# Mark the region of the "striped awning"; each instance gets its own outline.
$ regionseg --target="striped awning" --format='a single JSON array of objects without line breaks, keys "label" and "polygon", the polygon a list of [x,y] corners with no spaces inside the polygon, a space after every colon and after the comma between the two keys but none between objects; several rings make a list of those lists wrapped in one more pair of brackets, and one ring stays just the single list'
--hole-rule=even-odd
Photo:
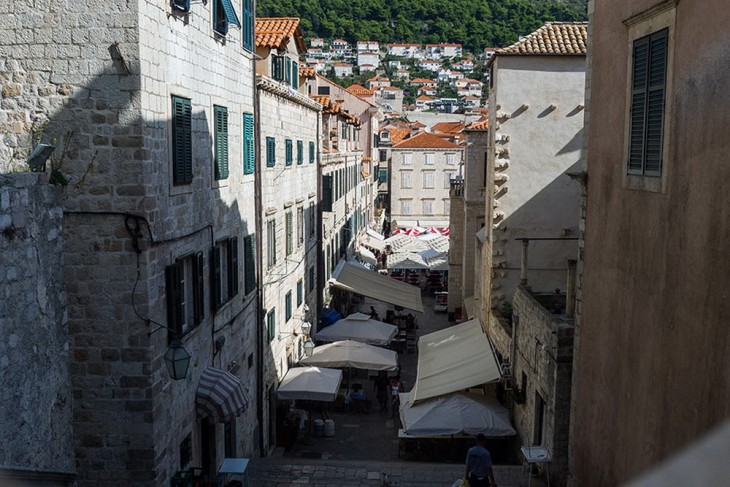
[{"label": "striped awning", "polygon": [[196,407],[198,419],[208,418],[213,422],[225,422],[241,414],[246,408],[248,399],[238,378],[226,371],[210,367],[202,373],[196,395]]}]

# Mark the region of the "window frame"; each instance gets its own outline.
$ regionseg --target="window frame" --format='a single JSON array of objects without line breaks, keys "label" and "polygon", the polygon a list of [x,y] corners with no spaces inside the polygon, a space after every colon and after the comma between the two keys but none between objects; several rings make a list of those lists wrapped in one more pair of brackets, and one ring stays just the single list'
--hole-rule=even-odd
[{"label": "window frame", "polygon": [[267,221],[267,267],[272,268],[276,265],[277,261],[276,254],[277,254],[276,247],[276,220],[273,218]]},{"label": "window frame", "polygon": [[400,171],[401,175],[400,179],[401,179],[400,189],[412,189],[412,175],[413,171]]},{"label": "window frame", "polygon": [[304,160],[304,148],[303,141],[301,140],[297,140],[297,150],[296,157],[297,165],[302,165]]},{"label": "window frame", "polygon": [[253,113],[244,113],[242,117],[243,129],[242,133],[243,137],[243,149],[242,153],[243,167],[243,175],[249,175],[255,172],[255,121]]},{"label": "window frame", "polygon": [[292,255],[294,246],[293,243],[293,213],[290,211],[285,214],[285,247],[286,251],[285,255],[288,256]]},{"label": "window frame", "polygon": [[276,141],[275,137],[267,136],[266,139],[266,167],[272,168],[276,166]]},{"label": "window frame", "polygon": [[244,254],[244,295],[248,295],[252,292],[256,290],[257,285],[256,274],[256,249],[255,251],[256,237],[255,233],[245,236],[243,240],[244,244],[243,250]]},{"label": "window frame", "polygon": [[213,0],[212,5],[212,25],[214,33],[222,37],[226,37],[229,30],[229,24],[234,24],[240,28],[241,25],[231,0]]},{"label": "window frame", "polygon": [[423,176],[423,189],[434,189],[435,187],[435,171],[424,171],[422,172]]},{"label": "window frame", "polygon": [[[168,344],[179,340],[184,336],[197,328],[205,317],[204,294],[204,260],[202,252],[194,252],[180,257],[165,268],[165,287],[167,315]],[[192,297],[192,304],[188,301],[187,297]],[[188,281],[192,287],[188,290],[187,285]],[[188,319],[193,319],[189,325]]]},{"label": "window frame", "polygon": [[254,0],[242,0],[242,33],[242,45],[244,49],[255,54],[254,35],[255,14],[254,7]]},{"label": "window frame", "polygon": [[239,267],[238,262],[239,257],[238,240],[237,236],[233,236],[217,240],[211,252],[210,266],[211,274],[211,309],[214,314],[237,295],[240,287],[238,271]]},{"label": "window frame", "polygon": [[[400,210],[402,215],[411,215],[413,214],[412,201],[411,199],[402,199],[401,201],[400,199],[401,206]],[[407,206],[407,210],[406,212],[406,208]]]},{"label": "window frame", "polygon": [[172,146],[171,150],[172,162],[172,180],[173,186],[182,186],[191,184],[193,179],[192,136],[192,99],[172,93],[171,98],[172,121],[171,128],[171,140]]},{"label": "window frame", "polygon": [[267,312],[266,319],[267,336],[268,342],[272,342],[276,336],[276,311],[275,307]]},{"label": "window frame", "polygon": [[285,165],[288,167],[293,165],[293,140],[286,137],[285,142]]},{"label": "window frame", "polygon": [[284,323],[288,323],[292,319],[293,313],[292,289],[290,289],[285,295],[285,318]]},{"label": "window frame", "polygon": [[315,144],[313,141],[309,141],[309,164],[314,164],[316,158],[315,157]]},{"label": "window frame", "polygon": [[217,181],[228,179],[229,175],[229,116],[227,107],[215,104],[213,110],[214,114],[213,118],[214,130],[214,179]]}]

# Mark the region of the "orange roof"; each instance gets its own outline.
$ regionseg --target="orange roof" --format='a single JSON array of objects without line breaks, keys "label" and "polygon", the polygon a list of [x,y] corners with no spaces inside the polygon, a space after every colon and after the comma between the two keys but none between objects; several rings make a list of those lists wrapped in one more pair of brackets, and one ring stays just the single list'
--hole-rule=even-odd
[{"label": "orange roof", "polygon": [[299,71],[300,76],[305,77],[303,78],[314,79],[315,77],[315,71],[314,67],[308,66],[300,66]]},{"label": "orange roof", "polygon": [[411,84],[434,83],[436,82],[432,79],[418,78],[411,80]]},{"label": "orange roof", "polygon": [[411,129],[405,128],[394,127],[387,130],[390,134],[391,143],[395,145],[399,143],[408,137],[411,133]]},{"label": "orange roof", "polygon": [[442,122],[435,124],[431,127],[432,131],[451,135],[463,131],[464,127],[464,123],[459,121],[455,122]]},{"label": "orange roof", "polygon": [[419,101],[419,100],[422,101],[433,100],[433,98],[426,95],[420,95],[414,100]]},{"label": "orange roof", "polygon": [[394,146],[394,148],[402,149],[415,148],[444,149],[462,149],[459,145],[453,143],[437,135],[430,133],[424,132],[407,139],[400,143]]},{"label": "orange roof", "polygon": [[373,96],[374,92],[358,84],[354,84],[347,88],[346,91],[354,95],[363,96]]},{"label": "orange roof", "polygon": [[348,113],[344,108],[342,104],[331,99],[330,95],[309,95],[312,99],[323,106],[323,112],[338,115],[346,119],[347,123],[359,126],[361,123],[359,117]]},{"label": "orange roof", "polygon": [[585,55],[587,39],[587,22],[549,22],[544,25],[534,32],[524,37],[517,42],[507,47],[494,51],[498,55]]},{"label": "orange roof", "polygon": [[410,126],[415,127],[426,127],[426,125],[419,121],[415,121],[410,124]]},{"label": "orange roof", "polygon": [[301,32],[300,23],[300,18],[257,18],[255,23],[256,41],[256,47],[283,48],[288,40],[293,36],[300,51],[305,52],[306,48]]},{"label": "orange roof", "polygon": [[472,123],[466,128],[469,130],[488,130],[488,118],[482,118]]}]

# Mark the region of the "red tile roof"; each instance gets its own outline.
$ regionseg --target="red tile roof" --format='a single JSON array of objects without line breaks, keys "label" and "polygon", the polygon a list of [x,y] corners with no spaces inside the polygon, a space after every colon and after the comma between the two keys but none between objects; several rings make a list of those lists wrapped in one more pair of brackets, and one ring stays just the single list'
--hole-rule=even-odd
[{"label": "red tile roof", "polygon": [[495,51],[496,55],[585,55],[587,39],[587,22],[552,22],[544,25],[534,32],[524,37],[512,45]]},{"label": "red tile roof", "polygon": [[476,121],[467,126],[467,130],[488,130],[488,120],[487,118],[483,118],[481,119]]},{"label": "red tile roof", "polygon": [[358,84],[354,84],[347,88],[346,91],[354,95],[361,96],[373,96],[373,91],[366,88]]},{"label": "red tile roof", "polygon": [[299,23],[300,23],[300,18],[257,18],[255,23],[256,41],[256,47],[283,48],[291,37],[294,37],[298,48],[302,52],[306,52],[306,48]]},{"label": "red tile roof", "polygon": [[451,135],[462,132],[464,128],[464,123],[459,121],[455,122],[442,122],[434,124],[430,129],[434,132],[439,132],[445,134]]},{"label": "red tile roof", "polygon": [[435,134],[424,132],[409,138],[394,146],[394,148],[402,149],[413,148],[444,149],[462,149],[459,145],[453,143]]},{"label": "red tile roof", "polygon": [[315,71],[314,67],[308,66],[300,66],[299,71],[300,76],[301,76],[308,79],[314,79],[315,77]]},{"label": "red tile roof", "polygon": [[411,133],[411,128],[404,128],[394,127],[387,129],[390,135],[391,144],[395,145],[398,144],[407,138]]}]

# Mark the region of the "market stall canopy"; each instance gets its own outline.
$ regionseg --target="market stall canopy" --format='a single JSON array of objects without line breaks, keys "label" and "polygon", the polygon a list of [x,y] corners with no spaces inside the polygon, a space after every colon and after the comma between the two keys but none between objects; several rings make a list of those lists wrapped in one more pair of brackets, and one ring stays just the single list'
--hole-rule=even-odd
[{"label": "market stall canopy", "polygon": [[472,320],[420,337],[418,344],[419,353],[416,382],[410,394],[410,400],[412,404],[418,401],[447,394],[500,379],[500,370],[493,353],[491,345],[478,320]]},{"label": "market stall canopy", "polygon": [[315,347],[311,356],[299,361],[303,364],[324,367],[348,367],[372,370],[395,370],[397,366],[397,355],[394,351],[350,340],[345,340]]},{"label": "market stall canopy", "polygon": [[381,234],[372,229],[367,229],[366,232],[367,235],[376,239],[382,241],[386,238]]},{"label": "market stall canopy", "polygon": [[340,263],[333,273],[330,283],[336,287],[365,296],[418,312],[423,312],[423,307],[420,288],[391,278],[349,263]]},{"label": "market stall canopy", "polygon": [[336,399],[342,378],[342,371],[337,369],[314,367],[297,367],[289,369],[287,373],[282,380],[277,391],[277,398],[283,400],[301,400],[332,401]]},{"label": "market stall canopy", "polygon": [[509,411],[498,403],[495,399],[476,394],[456,393],[427,400],[414,405],[409,403],[408,392],[401,395],[400,417],[404,432],[408,435],[417,437],[465,434],[470,435],[483,434],[488,437],[500,437],[516,435],[516,432],[509,421]]},{"label": "market stall canopy", "polygon": [[423,270],[428,269],[428,265],[422,257],[418,253],[410,252],[397,252],[387,256],[387,268],[390,269],[417,270]]},{"label": "market stall canopy", "polygon": [[[376,345],[388,345],[398,332],[398,327],[372,319],[367,315],[357,313],[341,320],[323,329],[314,336],[317,340],[330,342],[342,340],[351,340]],[[359,316],[365,316],[364,320],[360,319]]]},{"label": "market stall canopy", "polygon": [[361,240],[361,245],[366,246],[374,250],[379,251],[383,251],[386,246],[384,240],[373,237],[369,235],[364,235]]},{"label": "market stall canopy", "polygon": [[358,249],[358,253],[361,259],[365,262],[372,264],[373,266],[377,265],[377,260],[374,254],[369,250],[363,246]]},{"label": "market stall canopy", "polygon": [[196,393],[196,411],[199,419],[208,418],[214,422],[225,422],[240,415],[246,408],[248,399],[237,377],[226,371],[210,367],[204,370],[201,376]]}]

